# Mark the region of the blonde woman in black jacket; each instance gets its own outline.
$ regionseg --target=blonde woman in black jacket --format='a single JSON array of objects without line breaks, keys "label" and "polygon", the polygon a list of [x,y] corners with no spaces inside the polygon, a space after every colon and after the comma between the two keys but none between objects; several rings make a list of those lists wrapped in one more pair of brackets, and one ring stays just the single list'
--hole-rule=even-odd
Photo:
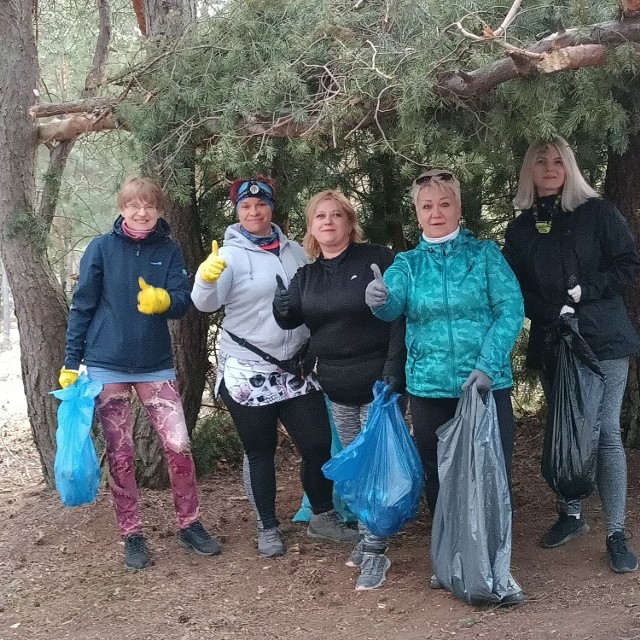
[{"label": "blonde woman in black jacket", "polygon": [[[557,137],[552,142],[531,145],[523,162],[515,204],[523,212],[507,227],[504,255],[519,280],[524,298],[526,316],[532,320],[527,355],[527,366],[541,371],[545,334],[561,313],[576,314],[580,332],[596,355],[605,374],[605,390],[599,415],[600,431],[597,478],[605,518],[607,554],[612,571],[621,573],[637,570],[638,563],[625,538],[626,485],[627,481],[626,462],[620,431],[620,415],[630,356],[640,351],[640,342],[626,311],[622,295],[638,273],[639,263],[634,239],[622,215],[588,185],[581,174],[572,151],[564,139]],[[580,501],[558,500],[559,520],[542,536],[541,545],[545,548],[557,547],[587,532],[590,528],[582,517]],[[548,405],[552,404],[552,380],[541,372],[541,379]]]},{"label": "blonde woman in black jacket", "polygon": [[[365,302],[365,289],[373,277],[370,265],[377,264],[383,271],[393,263],[394,255],[389,248],[364,242],[354,207],[345,196],[337,191],[327,190],[312,196],[306,211],[307,231],[304,241],[305,251],[314,262],[299,269],[286,290],[280,282],[274,300],[274,316],[282,329],[292,329],[306,323],[311,335],[311,350],[317,358],[317,370],[319,382],[330,400],[337,431],[343,446],[347,446],[360,432],[365,423],[369,406],[373,398],[372,388],[376,380],[383,379],[394,392],[404,391],[404,369],[406,357],[404,342],[404,317],[393,323],[386,323],[374,317]],[[346,565],[361,568],[356,590],[374,589],[384,582],[391,561],[386,557],[387,539],[375,536],[360,524],[361,539],[352,552]]]}]

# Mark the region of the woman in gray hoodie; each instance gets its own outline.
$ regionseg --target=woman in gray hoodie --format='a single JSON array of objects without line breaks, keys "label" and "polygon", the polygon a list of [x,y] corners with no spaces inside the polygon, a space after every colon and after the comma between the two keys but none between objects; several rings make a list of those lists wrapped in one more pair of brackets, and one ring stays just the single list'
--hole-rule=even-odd
[{"label": "woman in gray hoodie", "polygon": [[306,254],[297,243],[290,241],[272,221],[275,188],[269,180],[259,177],[251,180],[237,180],[232,184],[230,197],[240,220],[226,229],[223,247],[218,250],[217,242],[212,242],[212,254],[199,266],[192,293],[194,304],[200,311],[213,312],[224,306],[223,332],[221,337],[216,392],[222,396],[237,429],[249,463],[250,486],[261,523],[258,529],[258,550],[262,557],[282,556],[284,548],[275,511],[276,482],[274,460],[277,442],[277,421],[281,420],[302,457],[301,480],[314,512],[308,528],[309,536],[343,542],[357,542],[359,535],[341,522],[333,507],[331,482],[324,477],[321,467],[330,457],[331,432],[324,397],[316,380],[299,365],[310,333],[304,325],[290,331],[278,328],[272,313],[272,303],[278,278],[287,285],[298,269],[307,262]]}]

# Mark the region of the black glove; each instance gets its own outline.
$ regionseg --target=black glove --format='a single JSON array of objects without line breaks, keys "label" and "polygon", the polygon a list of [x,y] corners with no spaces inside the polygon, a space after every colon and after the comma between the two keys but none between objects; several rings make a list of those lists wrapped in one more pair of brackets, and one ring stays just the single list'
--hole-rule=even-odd
[{"label": "black glove", "polygon": [[276,275],[277,286],[274,297],[273,304],[275,311],[281,316],[286,316],[289,312],[291,304],[291,296],[284,284],[280,275]]},{"label": "black glove", "polygon": [[383,375],[382,379],[386,386],[385,395],[385,400],[386,402],[393,393],[402,393],[402,384],[400,380],[397,376],[391,375]]}]

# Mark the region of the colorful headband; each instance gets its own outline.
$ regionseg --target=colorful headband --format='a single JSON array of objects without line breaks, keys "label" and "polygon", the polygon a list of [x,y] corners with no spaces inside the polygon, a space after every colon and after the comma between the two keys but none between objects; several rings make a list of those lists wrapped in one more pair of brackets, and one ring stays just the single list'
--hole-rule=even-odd
[{"label": "colorful headband", "polygon": [[248,197],[255,197],[265,202],[273,209],[274,207],[274,193],[272,188],[264,182],[251,180],[243,182],[238,188],[235,202],[236,208],[242,200]]}]

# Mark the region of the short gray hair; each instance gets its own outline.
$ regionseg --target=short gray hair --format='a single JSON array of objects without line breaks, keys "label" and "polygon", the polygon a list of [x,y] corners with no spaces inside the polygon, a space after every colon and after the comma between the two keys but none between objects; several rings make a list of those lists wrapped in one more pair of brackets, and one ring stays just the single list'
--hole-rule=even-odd
[{"label": "short gray hair", "polygon": [[589,199],[600,195],[587,183],[577,164],[574,153],[565,139],[556,135],[550,142],[539,142],[531,144],[526,152],[520,172],[517,192],[513,202],[516,209],[524,210],[532,207],[535,199],[535,187],[533,179],[533,170],[537,157],[550,146],[555,147],[563,163],[566,175],[564,184],[561,193],[561,205],[564,211],[572,211]]}]

